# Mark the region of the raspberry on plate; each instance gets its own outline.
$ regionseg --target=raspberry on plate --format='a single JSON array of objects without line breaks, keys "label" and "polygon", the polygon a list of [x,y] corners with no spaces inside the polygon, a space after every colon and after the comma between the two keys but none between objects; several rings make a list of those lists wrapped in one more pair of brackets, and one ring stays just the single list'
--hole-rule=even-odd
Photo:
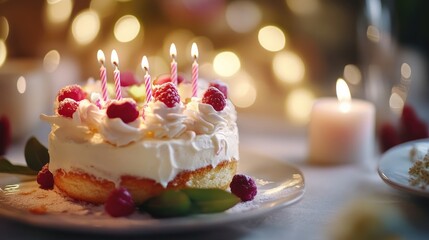
[{"label": "raspberry on plate", "polygon": [[58,114],[65,117],[72,118],[73,114],[77,109],[79,105],[79,103],[73,99],[69,98],[66,98],[60,102],[57,110]]},{"label": "raspberry on plate", "polygon": [[126,188],[120,187],[120,188],[113,190],[108,197],[106,202],[105,203],[104,207],[106,212],[113,217],[118,217],[127,216],[131,214],[135,211],[135,205],[130,193],[129,192]]},{"label": "raspberry on plate", "polygon": [[45,164],[42,168],[38,173],[37,178],[37,183],[41,186],[39,187],[46,190],[53,189],[54,185],[54,180],[53,175],[49,170],[49,164]]},{"label": "raspberry on plate", "polygon": [[60,102],[67,98],[74,99],[72,100],[79,101],[85,99],[86,95],[86,94],[80,86],[75,84],[76,85],[70,85],[63,88],[58,92],[57,98],[58,102]]},{"label": "raspberry on plate", "polygon": [[204,93],[202,101],[204,103],[212,105],[215,110],[217,111],[221,111],[225,108],[226,104],[225,96],[224,95],[220,90],[215,87],[211,86],[213,87],[209,87],[205,93]]},{"label": "raspberry on plate", "polygon": [[156,86],[154,89],[153,98],[154,96],[155,101],[160,101],[164,103],[167,107],[171,108],[175,106],[176,104],[180,102],[180,97],[176,87],[175,86],[172,82],[166,82],[166,83]]},{"label": "raspberry on plate", "polygon": [[250,177],[242,174],[238,174],[233,177],[233,178],[230,184],[230,188],[232,193],[241,199],[243,202],[253,200],[257,193],[257,187],[255,181]]},{"label": "raspberry on plate", "polygon": [[129,99],[124,99],[122,100],[116,101],[112,101],[108,107],[106,111],[107,116],[111,119],[114,118],[120,118],[124,123],[128,123],[132,122],[138,118],[139,114],[136,103],[133,100]]}]

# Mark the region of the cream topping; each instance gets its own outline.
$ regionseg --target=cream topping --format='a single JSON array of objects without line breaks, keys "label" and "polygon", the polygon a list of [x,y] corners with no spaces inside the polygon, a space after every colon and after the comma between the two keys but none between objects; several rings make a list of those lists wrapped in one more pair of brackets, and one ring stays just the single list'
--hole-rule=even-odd
[{"label": "cream topping", "polygon": [[105,140],[110,143],[117,146],[123,146],[133,142],[137,141],[143,137],[143,129],[141,126],[142,120],[139,116],[135,121],[129,123],[125,123],[119,118],[115,118],[111,119],[106,115],[104,115],[100,126],[100,133]]},{"label": "cream topping", "polygon": [[157,101],[151,101],[145,109],[144,116],[145,114],[145,124],[148,131],[153,132],[154,138],[160,139],[163,138],[168,138],[170,139],[177,138],[181,135],[186,131],[186,126],[184,122],[186,117],[183,113],[184,108],[183,103],[175,104],[177,105],[169,109],[163,102]]}]

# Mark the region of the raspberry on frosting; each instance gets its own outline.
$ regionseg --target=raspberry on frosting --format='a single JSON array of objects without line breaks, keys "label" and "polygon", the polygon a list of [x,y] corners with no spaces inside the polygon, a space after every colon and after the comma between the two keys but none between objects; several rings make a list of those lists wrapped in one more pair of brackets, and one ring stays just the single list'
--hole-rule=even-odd
[{"label": "raspberry on frosting", "polygon": [[124,100],[116,101],[112,101],[108,107],[106,111],[107,116],[111,119],[116,118],[120,118],[124,123],[128,123],[132,122],[138,118],[139,114],[136,103],[132,100],[128,99],[122,99]]},{"label": "raspberry on frosting", "polygon": [[73,99],[69,98],[66,98],[60,102],[57,110],[58,114],[65,117],[70,118],[72,118],[73,114],[77,109],[79,105],[79,103]]},{"label": "raspberry on frosting", "polygon": [[164,103],[167,107],[171,108],[175,106],[176,104],[180,102],[180,97],[176,87],[175,86],[172,82],[167,82],[155,87],[154,90],[153,96],[155,100],[156,101],[160,101]]},{"label": "raspberry on frosting", "polygon": [[63,88],[58,92],[57,98],[58,102],[60,102],[67,98],[74,99],[72,100],[79,101],[85,99],[86,95],[86,94],[80,86],[75,84],[76,85],[70,85]]},{"label": "raspberry on frosting", "polygon": [[210,104],[216,111],[221,111],[225,108],[226,104],[225,96],[224,95],[220,90],[215,87],[211,86],[213,87],[209,87],[203,96],[202,103]]},{"label": "raspberry on frosting", "polygon": [[216,88],[222,92],[224,94],[225,98],[228,98],[228,88],[226,84],[218,80],[215,81],[211,82],[210,82],[209,86],[211,87],[211,86]]}]

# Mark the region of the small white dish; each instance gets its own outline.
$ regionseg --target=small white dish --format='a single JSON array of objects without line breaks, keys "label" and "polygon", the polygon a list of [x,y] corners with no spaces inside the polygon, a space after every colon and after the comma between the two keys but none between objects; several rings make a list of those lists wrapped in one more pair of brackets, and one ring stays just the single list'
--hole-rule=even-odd
[{"label": "small white dish", "polygon": [[8,203],[4,198],[13,198],[15,194],[25,195],[25,193],[38,188],[37,183],[28,180],[22,181],[14,175],[0,175],[0,216],[28,224],[45,228],[82,232],[125,234],[148,234],[172,232],[187,231],[228,224],[261,216],[288,206],[297,202],[302,198],[305,190],[304,176],[300,170],[292,166],[268,157],[254,154],[246,151],[242,151],[239,173],[243,173],[253,177],[256,181],[258,186],[258,193],[253,201],[239,204],[223,213],[199,215],[178,218],[164,219],[154,219],[145,214],[136,213],[128,217],[113,218],[104,213],[102,206],[95,206],[89,207],[90,214],[82,215],[66,213],[54,213],[39,215],[32,213],[27,209],[18,208]]},{"label": "small white dish", "polygon": [[413,141],[404,143],[394,147],[390,149],[382,155],[378,165],[378,172],[383,181],[394,188],[406,192],[416,195],[425,197],[429,197],[429,185],[426,189],[416,186],[412,186],[409,182],[410,176],[408,172],[413,163],[410,159],[410,152],[414,145],[418,145],[422,146],[422,145],[427,143],[429,148],[429,139],[423,139],[421,140]]}]

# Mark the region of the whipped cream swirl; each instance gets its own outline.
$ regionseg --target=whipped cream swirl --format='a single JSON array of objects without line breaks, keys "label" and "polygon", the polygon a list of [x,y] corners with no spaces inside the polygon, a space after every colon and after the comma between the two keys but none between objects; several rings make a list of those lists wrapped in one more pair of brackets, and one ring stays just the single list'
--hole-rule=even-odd
[{"label": "whipped cream swirl", "polygon": [[153,133],[154,138],[160,139],[163,138],[168,138],[170,139],[177,138],[181,135],[186,131],[186,126],[184,122],[186,117],[183,113],[184,107],[182,101],[171,108],[168,108],[163,102],[157,101],[150,102],[145,110],[145,118],[146,130]]},{"label": "whipped cream swirl", "polygon": [[107,115],[104,115],[102,121],[100,125],[100,133],[105,140],[110,143],[117,146],[123,146],[128,144],[139,140],[143,137],[143,133],[142,122],[141,118],[139,116],[135,121],[129,123],[125,123],[119,118],[114,118],[110,119]]}]

